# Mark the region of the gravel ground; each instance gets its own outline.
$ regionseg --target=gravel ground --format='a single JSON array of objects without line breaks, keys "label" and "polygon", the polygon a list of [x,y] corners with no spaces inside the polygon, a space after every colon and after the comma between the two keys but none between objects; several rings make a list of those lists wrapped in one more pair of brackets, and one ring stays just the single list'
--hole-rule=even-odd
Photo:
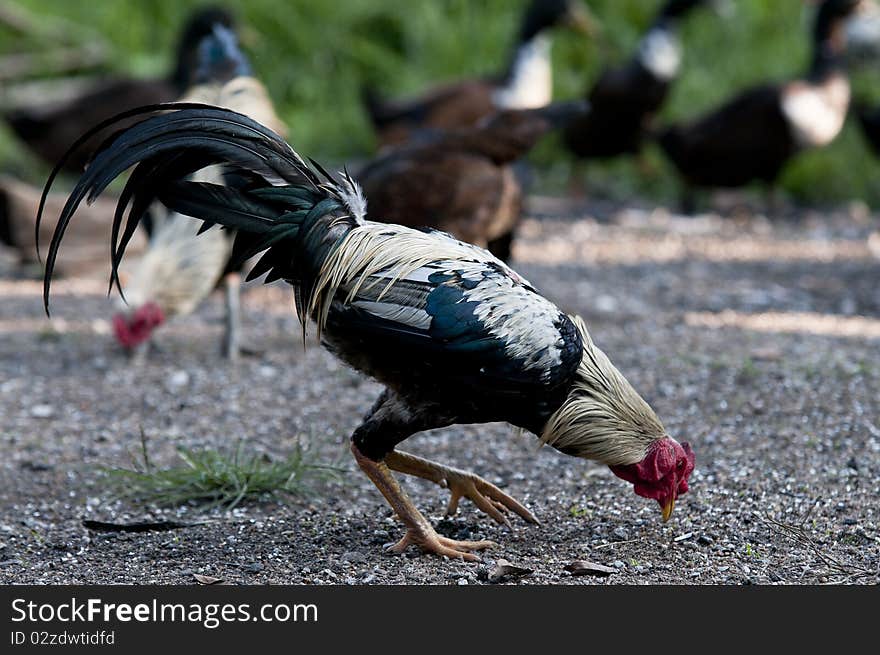
[{"label": "gravel ground", "polygon": [[[404,447],[420,455],[476,471],[527,504],[543,523],[500,529],[465,500],[457,517],[443,518],[447,492],[420,480],[405,480],[416,502],[447,536],[498,541],[480,565],[440,559],[409,550],[403,557],[383,553],[382,546],[402,533],[383,500],[346,454],[346,438],[381,389],[343,366],[312,342],[303,351],[288,289],[250,285],[244,297],[246,340],[262,353],[230,366],[218,357],[223,305],[218,294],[192,316],[166,326],[159,350],[141,370],[130,367],[109,336],[104,282],[69,279],[56,284],[52,323],[41,314],[39,282],[14,278],[0,263],[0,470],[0,581],[8,583],[192,583],[197,573],[233,583],[373,583],[486,584],[498,558],[533,571],[503,584],[779,584],[880,582],[880,235],[878,217],[857,206],[825,211],[798,210],[777,221],[735,210],[695,216],[535,197],[515,252],[515,267],[565,309],[585,316],[595,339],[659,413],[671,435],[691,442],[698,458],[689,493],[680,498],[672,520],[663,525],[655,503],[637,497],[605,468],[544,449],[506,425],[458,426],[413,437]],[[243,438],[251,449],[279,458],[301,443],[322,461],[341,461],[348,472],[303,501],[246,503],[232,511],[160,510],[113,501],[102,484],[101,467],[127,466],[139,447],[141,427],[149,438],[155,464],[174,463],[176,446],[227,448]],[[167,518],[198,524],[165,533],[98,533],[82,527],[82,520],[133,521]],[[609,576],[574,576],[564,568],[577,559],[611,567]]]}]

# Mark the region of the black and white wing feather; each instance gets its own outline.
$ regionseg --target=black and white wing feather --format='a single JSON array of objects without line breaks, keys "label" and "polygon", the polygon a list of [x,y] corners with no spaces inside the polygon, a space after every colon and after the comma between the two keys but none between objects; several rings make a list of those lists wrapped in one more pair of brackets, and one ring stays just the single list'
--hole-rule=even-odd
[{"label": "black and white wing feather", "polygon": [[[525,281],[499,261],[477,261],[465,257],[428,262],[400,277],[392,268],[377,272],[361,283],[352,298],[345,287],[340,288],[329,310],[324,337],[326,344],[357,367],[391,385],[429,385],[447,395],[487,394],[500,397],[539,393],[570,384],[582,355],[581,337],[571,320]],[[447,238],[436,231],[424,237]]]}]

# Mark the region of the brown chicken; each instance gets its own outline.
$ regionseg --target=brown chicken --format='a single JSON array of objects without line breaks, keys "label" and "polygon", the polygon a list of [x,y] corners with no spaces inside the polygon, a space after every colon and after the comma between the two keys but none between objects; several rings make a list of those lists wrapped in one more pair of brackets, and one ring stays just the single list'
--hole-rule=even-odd
[{"label": "brown chicken", "polygon": [[430,227],[448,232],[458,239],[486,248],[503,261],[509,260],[513,235],[522,213],[523,192],[510,164],[525,155],[548,132],[587,112],[588,105],[584,100],[527,110],[506,110],[486,118],[476,126],[438,132],[412,143],[392,149],[366,165],[357,176],[369,202],[371,213],[377,220],[415,227]]}]

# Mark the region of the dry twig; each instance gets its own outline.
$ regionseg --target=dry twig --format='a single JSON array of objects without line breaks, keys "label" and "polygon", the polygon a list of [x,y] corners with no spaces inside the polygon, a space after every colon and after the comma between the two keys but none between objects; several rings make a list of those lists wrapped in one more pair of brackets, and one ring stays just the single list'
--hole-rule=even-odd
[{"label": "dry twig", "polygon": [[763,522],[775,532],[787,537],[797,544],[810,550],[829,570],[824,575],[841,576],[847,581],[880,574],[880,572],[841,560],[825,550],[811,538],[803,526],[815,507],[811,506],[802,518],[798,525],[787,524],[756,512],[753,514]]}]

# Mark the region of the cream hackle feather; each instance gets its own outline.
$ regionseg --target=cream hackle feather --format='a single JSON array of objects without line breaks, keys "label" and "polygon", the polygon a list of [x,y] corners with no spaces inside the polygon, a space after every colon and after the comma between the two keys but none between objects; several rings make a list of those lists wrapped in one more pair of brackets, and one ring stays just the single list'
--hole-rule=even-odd
[{"label": "cream hackle feather", "polygon": [[541,441],[572,455],[600,461],[610,466],[631,464],[641,461],[645,456],[651,443],[665,436],[665,429],[655,413],[599,348],[593,343],[583,320],[578,316],[570,316],[582,336],[583,353],[573,386],[565,402],[549,419],[541,436]]},{"label": "cream hackle feather", "polygon": [[379,298],[399,280],[426,264],[447,260],[460,260],[495,263],[507,270],[506,266],[487,251],[458,241],[445,233],[437,232],[428,233],[402,226],[365,221],[347,233],[342,243],[323,263],[311,296],[306,301],[307,316],[313,316],[317,324],[319,337],[325,324],[332,300],[340,289],[346,292],[345,302],[350,302],[370,277],[384,271],[389,272],[373,283],[383,282],[386,286]]}]

